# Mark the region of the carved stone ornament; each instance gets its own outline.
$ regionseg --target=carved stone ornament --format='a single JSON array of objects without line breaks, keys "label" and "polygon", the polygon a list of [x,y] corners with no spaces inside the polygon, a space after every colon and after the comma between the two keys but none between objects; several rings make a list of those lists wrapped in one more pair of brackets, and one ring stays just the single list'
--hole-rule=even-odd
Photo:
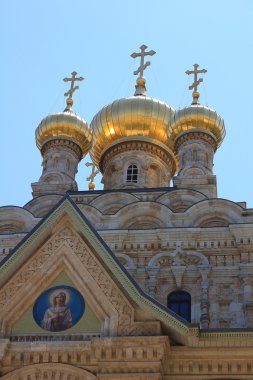
[{"label": "carved stone ornament", "polygon": [[[42,289],[40,283],[44,284],[43,278],[48,276],[53,267],[63,260],[63,252],[65,249],[65,256],[71,254],[75,255],[71,259],[72,269],[80,272],[83,279],[87,278],[88,274],[94,282],[94,286],[99,287],[101,294],[96,293],[96,297],[101,297],[103,301],[108,303],[108,309],[114,310],[114,319],[116,318],[118,322],[113,324],[116,331],[112,334],[121,335],[156,335],[157,331],[157,322],[145,323],[139,322],[133,323],[134,313],[134,309],[116,285],[111,277],[106,271],[100,262],[90,250],[81,238],[70,228],[65,226],[51,238],[42,247],[14,276],[0,291],[0,323],[2,320],[2,331],[5,330],[6,318],[10,319],[9,323],[15,319],[13,315],[15,315],[20,307],[20,303],[24,304],[27,291],[32,284],[38,284],[38,288],[33,295],[29,294],[27,302],[32,298],[36,299]],[[36,275],[42,278],[34,281]],[[79,261],[74,261],[76,257]],[[23,314],[19,311],[20,316]]]},{"label": "carved stone ornament", "polygon": [[29,380],[33,379],[46,380],[54,379],[61,380],[71,379],[80,380],[95,380],[98,378],[89,372],[83,369],[75,367],[71,365],[54,363],[48,364],[45,363],[41,364],[37,364],[24,367],[25,368],[20,368],[4,375],[1,379],[6,380],[17,380],[15,379],[24,380]]}]

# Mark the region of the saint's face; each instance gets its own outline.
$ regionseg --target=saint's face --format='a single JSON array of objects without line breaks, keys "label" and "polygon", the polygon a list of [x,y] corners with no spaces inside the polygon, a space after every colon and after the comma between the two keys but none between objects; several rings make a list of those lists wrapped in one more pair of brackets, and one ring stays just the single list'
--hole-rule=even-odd
[{"label": "saint's face", "polygon": [[65,304],[65,299],[64,295],[60,294],[56,296],[55,299],[55,305],[58,306],[64,306]]}]

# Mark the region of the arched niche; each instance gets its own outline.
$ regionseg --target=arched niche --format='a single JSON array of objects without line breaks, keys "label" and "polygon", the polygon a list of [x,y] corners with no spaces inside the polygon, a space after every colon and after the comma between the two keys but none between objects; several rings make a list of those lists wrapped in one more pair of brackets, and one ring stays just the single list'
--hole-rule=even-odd
[{"label": "arched niche", "polygon": [[16,369],[17,370],[12,371],[1,377],[2,380],[29,380],[33,379],[48,380],[64,380],[68,378],[72,378],[76,380],[95,380],[98,378],[89,372],[83,369],[75,367],[71,365],[58,363],[43,363],[39,364],[31,365],[25,367]]}]

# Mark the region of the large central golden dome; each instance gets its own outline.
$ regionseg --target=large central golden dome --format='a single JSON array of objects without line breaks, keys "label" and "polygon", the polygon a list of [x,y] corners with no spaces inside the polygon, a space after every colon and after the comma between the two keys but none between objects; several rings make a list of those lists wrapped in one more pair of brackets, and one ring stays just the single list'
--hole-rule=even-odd
[{"label": "large central golden dome", "polygon": [[175,112],[173,108],[168,105],[164,102],[144,95],[137,95],[117,100],[105,107],[95,115],[91,123],[91,127],[93,134],[93,145],[90,152],[92,158],[95,164],[99,165],[100,160],[104,152],[114,145],[120,142],[139,140],[149,141],[153,143],[161,146],[172,153],[172,146],[167,131],[167,126],[172,117]]}]

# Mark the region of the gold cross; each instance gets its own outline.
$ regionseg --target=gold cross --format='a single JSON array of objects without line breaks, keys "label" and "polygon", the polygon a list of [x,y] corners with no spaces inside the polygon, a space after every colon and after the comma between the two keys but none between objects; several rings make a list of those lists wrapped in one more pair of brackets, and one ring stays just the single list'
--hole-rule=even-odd
[{"label": "gold cross", "polygon": [[139,68],[135,71],[133,73],[134,75],[138,75],[140,72],[139,78],[143,78],[143,73],[146,68],[152,64],[148,60],[145,64],[144,61],[144,57],[148,55],[152,56],[157,53],[156,52],[152,50],[151,50],[148,52],[145,51],[147,47],[146,45],[141,45],[140,48],[141,52],[139,53],[133,53],[132,52],[131,57],[135,58],[140,57],[141,59]]},{"label": "gold cross", "polygon": [[88,167],[92,166],[92,171],[89,177],[86,178],[87,181],[91,181],[89,183],[89,188],[90,190],[94,190],[95,186],[94,181],[93,183],[94,179],[99,172],[98,168],[96,171],[96,165],[93,163],[86,162],[88,163],[84,164]]},{"label": "gold cross", "polygon": [[76,78],[77,72],[76,73],[75,71],[71,73],[72,77],[70,78],[64,78],[63,81],[66,82],[71,82],[71,86],[68,92],[64,93],[64,96],[69,96],[68,99],[72,99],[72,96],[75,91],[75,90],[79,89],[79,86],[74,86],[75,81],[81,81],[85,79],[82,77]]},{"label": "gold cross", "polygon": [[199,65],[197,64],[193,64],[194,70],[190,71],[191,70],[187,70],[185,73],[188,75],[194,74],[194,82],[189,86],[189,90],[194,90],[193,93],[193,103],[191,104],[198,104],[199,93],[198,92],[198,86],[202,81],[203,83],[203,78],[199,78],[198,80],[198,74],[203,73],[204,75],[207,71],[206,69],[198,70]]}]

